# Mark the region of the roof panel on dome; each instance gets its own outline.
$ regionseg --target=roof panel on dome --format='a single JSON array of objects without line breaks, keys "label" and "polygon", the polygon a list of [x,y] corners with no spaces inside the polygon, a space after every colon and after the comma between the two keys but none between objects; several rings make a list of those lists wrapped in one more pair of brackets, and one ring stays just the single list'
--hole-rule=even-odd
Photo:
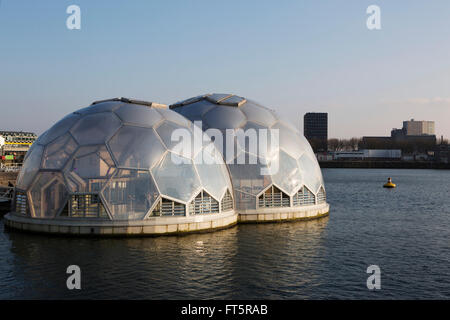
[{"label": "roof panel on dome", "polygon": [[159,195],[157,188],[149,172],[145,171],[131,170],[119,170],[115,176],[111,179],[102,193],[108,208],[114,220],[139,220],[143,219]]},{"label": "roof panel on dome", "polygon": [[210,94],[205,94],[203,95],[195,96],[195,97],[180,101],[177,102],[169,106],[171,108],[175,108],[187,105],[201,101],[207,96]]},{"label": "roof panel on dome", "polygon": [[183,116],[178,113],[173,111],[169,109],[158,109],[157,111],[167,120],[168,120],[183,126],[186,127],[190,128],[192,125],[191,121],[190,121]]},{"label": "roof panel on dome", "polygon": [[219,94],[216,93],[206,96],[206,99],[216,104],[217,104],[221,101],[232,96],[232,94]]},{"label": "roof panel on dome", "polygon": [[115,110],[121,106],[125,104],[124,103],[118,99],[107,99],[109,100],[104,100],[95,102],[89,106],[78,110],[74,112],[84,115],[97,113],[104,112],[111,112]]},{"label": "roof panel on dome", "polygon": [[27,190],[30,186],[35,176],[39,169],[41,162],[44,147],[39,145],[35,145],[32,150],[30,150],[26,153],[29,155],[25,161],[19,173],[17,180],[16,186],[18,189]]},{"label": "roof panel on dome", "polygon": [[40,144],[45,145],[51,142],[62,135],[69,131],[74,124],[81,118],[80,115],[73,113],[66,116],[55,124],[48,130],[39,137],[36,142]]},{"label": "roof panel on dome", "polygon": [[199,189],[201,185],[193,164],[191,160],[179,156],[173,153],[168,152],[160,163],[151,170],[161,194],[180,200],[187,203],[191,198]]},{"label": "roof panel on dome", "polygon": [[221,100],[218,103],[218,104],[223,105],[239,107],[246,103],[246,99],[245,98],[233,95],[229,97]]},{"label": "roof panel on dome", "polygon": [[166,150],[160,141],[153,129],[148,128],[136,127],[125,125],[112,137],[108,143],[113,156],[119,167],[125,168],[146,169],[150,169],[155,163],[159,161]]},{"label": "roof panel on dome", "polygon": [[110,112],[102,112],[100,113],[88,114],[81,119],[74,125],[70,131],[76,140],[80,145],[101,144],[106,142],[117,130],[122,124],[118,117],[114,114]]},{"label": "roof panel on dome", "polygon": [[123,122],[147,127],[151,127],[163,119],[161,115],[156,110],[152,108],[147,106],[130,104],[125,104],[117,109],[115,112]]},{"label": "roof panel on dome", "polygon": [[176,109],[176,112],[179,113],[187,118],[192,121],[199,120],[201,120],[201,117],[207,112],[216,106],[216,105],[207,100],[201,100],[201,101],[194,103],[190,105],[183,106]]},{"label": "roof panel on dome", "polygon": [[268,127],[272,126],[277,120],[273,113],[268,110],[268,109],[258,106],[252,102],[247,102],[239,109],[247,116],[247,120],[250,121],[256,122]]},{"label": "roof panel on dome", "polygon": [[77,143],[75,141],[69,133],[68,133],[58,138],[51,143],[46,146],[44,151],[42,164],[42,168],[47,169],[61,169],[65,165],[67,161],[72,155],[75,151],[77,147]]},{"label": "roof panel on dome", "polygon": [[217,106],[204,114],[203,119],[209,127],[215,128],[223,130],[228,129],[233,129],[242,127],[246,123],[246,118],[242,112],[237,108],[233,108],[225,106]]},{"label": "roof panel on dome", "polygon": [[288,127],[281,122],[277,122],[271,129],[276,129],[280,130],[279,133],[279,147],[283,149],[287,153],[294,158],[297,159],[305,152],[305,149],[299,134],[297,134]]}]

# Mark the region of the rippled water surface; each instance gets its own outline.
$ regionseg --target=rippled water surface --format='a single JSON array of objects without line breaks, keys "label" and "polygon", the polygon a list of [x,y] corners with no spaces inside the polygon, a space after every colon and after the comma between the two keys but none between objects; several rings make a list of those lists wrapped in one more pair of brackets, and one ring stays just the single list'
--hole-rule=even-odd
[{"label": "rippled water surface", "polygon": [[[0,299],[84,298],[93,299],[117,298],[138,299],[288,299],[373,298],[377,299],[450,298],[450,171],[408,170],[323,169],[328,199],[331,206],[330,216],[316,221],[274,224],[240,225],[220,232],[174,237],[119,239],[84,239],[33,235],[4,230],[3,219],[0,225]],[[72,264],[80,265],[82,272],[82,290],[66,290],[66,267]],[[376,263],[381,269],[381,291],[368,291],[366,267]],[[389,191],[381,187],[389,175],[399,187]]]}]

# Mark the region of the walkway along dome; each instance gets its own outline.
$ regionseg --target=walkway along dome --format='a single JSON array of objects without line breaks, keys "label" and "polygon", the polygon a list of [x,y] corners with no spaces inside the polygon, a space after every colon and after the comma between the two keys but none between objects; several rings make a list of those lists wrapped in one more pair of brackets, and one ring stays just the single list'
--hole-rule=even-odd
[{"label": "walkway along dome", "polygon": [[[201,121],[202,129],[212,137],[209,131],[213,132],[221,131],[222,138],[217,145],[222,154],[230,172],[233,185],[236,208],[239,214],[239,221],[243,222],[300,219],[308,219],[320,217],[327,215],[329,211],[329,206],[326,202],[325,188],[320,167],[309,143],[299,131],[289,123],[280,119],[273,111],[251,100],[231,94],[205,94],[173,104],[170,108],[192,121]],[[259,133],[261,129],[278,129],[278,142],[279,148],[273,148],[274,142],[267,133],[268,151],[263,155],[253,147],[259,145],[259,141],[252,146],[250,135],[242,135],[238,138],[238,131],[246,133],[249,128]],[[274,170],[272,175],[261,174],[261,169],[273,167],[274,163],[278,163],[278,170]],[[226,130],[232,130],[237,136],[233,139],[227,140]],[[244,163],[236,161],[240,156],[246,158]],[[230,140],[236,147],[229,149]],[[256,140],[260,140],[262,136],[258,135]]]},{"label": "walkway along dome", "polygon": [[[6,224],[11,227],[31,231],[69,234],[111,234],[115,235],[140,234],[159,234],[209,230],[226,227],[236,223],[237,215],[234,210],[232,186],[227,168],[220,154],[214,147],[201,146],[187,158],[175,152],[171,137],[172,132],[178,128],[194,131],[192,122],[161,104],[118,98],[95,102],[90,106],[67,115],[39,137],[27,153],[23,167],[18,177],[12,211],[5,216]],[[217,160],[214,165],[193,163],[198,154]]]}]

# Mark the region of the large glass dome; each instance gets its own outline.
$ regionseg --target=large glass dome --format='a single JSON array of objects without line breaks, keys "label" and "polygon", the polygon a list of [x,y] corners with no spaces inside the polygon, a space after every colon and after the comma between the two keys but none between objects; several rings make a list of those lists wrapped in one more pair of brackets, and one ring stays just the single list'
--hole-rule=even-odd
[{"label": "large glass dome", "polygon": [[[231,94],[208,94],[191,98],[174,104],[169,107],[192,121],[201,121],[202,128],[208,133],[209,129],[217,129],[221,131],[224,137],[220,144],[224,145],[222,153],[228,165],[232,180],[236,202],[236,208],[240,214],[248,212],[256,213],[267,212],[279,212],[280,207],[296,209],[300,207],[313,205],[326,204],[325,193],[325,188],[320,168],[315,156],[308,142],[294,126],[278,117],[275,112],[251,100]],[[237,132],[240,128],[245,132],[249,129],[268,129],[278,129],[279,137],[279,150],[271,149],[271,144],[275,145],[268,134],[268,152],[263,157],[249,142],[249,136],[243,138],[237,138],[233,141],[237,147],[230,157],[225,133],[228,128]],[[273,166],[275,160],[279,167],[272,175],[261,174],[261,168]],[[235,161],[240,156],[244,156],[246,160],[244,164]]]},{"label": "large glass dome", "polygon": [[[123,221],[131,221],[173,217],[194,217],[233,211],[232,187],[227,168],[216,148],[201,145],[188,157],[177,152],[171,140],[171,134],[176,129],[183,128],[191,132],[194,128],[192,123],[184,117],[158,104],[120,98],[101,101],[67,115],[39,137],[29,150],[16,184],[16,213],[33,218],[70,220],[72,218]],[[195,163],[195,158],[200,155],[216,160],[214,165]],[[193,219],[197,223],[205,220]]]}]

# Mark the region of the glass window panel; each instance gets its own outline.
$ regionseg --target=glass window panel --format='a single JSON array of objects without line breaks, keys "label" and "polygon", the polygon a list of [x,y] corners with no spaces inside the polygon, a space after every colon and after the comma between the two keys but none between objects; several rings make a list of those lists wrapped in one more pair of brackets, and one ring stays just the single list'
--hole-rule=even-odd
[{"label": "glass window panel", "polygon": [[142,126],[151,127],[163,119],[161,115],[153,108],[143,105],[125,104],[114,112],[126,123],[134,124]]},{"label": "glass window panel", "polygon": [[298,160],[303,177],[303,182],[309,189],[315,193],[317,192],[321,184],[321,176],[318,175],[318,168],[317,160],[311,158],[308,154],[305,154]]},{"label": "glass window panel", "polygon": [[299,134],[297,134],[288,127],[281,123],[282,122],[278,122],[271,128],[279,130],[279,147],[291,156],[296,159],[297,159],[305,152],[303,144]]},{"label": "glass window panel", "polygon": [[230,107],[226,106],[219,106],[209,111],[204,114],[203,119],[209,127],[220,129],[233,129],[241,127],[245,124],[246,118],[239,108]]},{"label": "glass window panel", "polygon": [[212,144],[209,147],[205,148],[198,154],[194,160],[195,165],[199,174],[203,187],[217,200],[220,200],[226,189],[230,185],[228,172],[225,176],[224,164],[221,156],[215,149]]},{"label": "glass window panel", "polygon": [[302,184],[302,178],[300,170],[297,161],[281,150],[278,157],[278,172],[273,175],[272,178],[273,182],[281,188],[290,195],[299,189]]},{"label": "glass window panel", "polygon": [[241,106],[240,109],[246,116],[248,121],[252,121],[257,122],[268,127],[272,126],[276,121],[277,120],[273,113],[271,112],[267,109],[257,105],[252,102],[248,102]]},{"label": "glass window panel", "polygon": [[149,172],[133,170],[119,170],[117,174],[110,181],[102,193],[114,220],[139,220],[143,219],[159,196],[157,189]]},{"label": "glass window panel", "polygon": [[68,115],[59,121],[55,124],[48,130],[41,135],[38,139],[38,143],[45,145],[49,143],[64,134],[69,131],[74,124],[80,119],[80,115],[78,115],[74,113]]},{"label": "glass window panel", "polygon": [[112,113],[108,112],[89,114],[80,119],[71,130],[72,134],[78,143],[83,145],[96,144],[100,144],[104,143],[107,139],[113,135],[121,125],[121,122],[117,116]]},{"label": "glass window panel", "polygon": [[172,141],[172,134],[176,129],[188,130],[190,141],[189,140],[189,145],[193,146],[193,136],[191,130],[187,129],[187,128],[168,121],[164,121],[163,123],[156,128],[156,130],[158,134],[161,138],[165,145],[169,150],[171,150],[179,143],[181,143],[181,141]]},{"label": "glass window panel", "polygon": [[66,134],[58,138],[50,144],[46,146],[44,153],[42,167],[46,169],[61,169],[65,165],[67,161],[72,155],[75,151],[77,147],[76,141],[72,138],[70,134]]},{"label": "glass window panel", "polygon": [[161,162],[151,170],[161,193],[164,195],[187,202],[201,186],[193,165],[192,160],[185,158],[183,158],[173,153],[169,152]]},{"label": "glass window panel", "polygon": [[43,153],[44,147],[39,145],[35,145],[31,151],[31,148],[28,152],[28,157],[25,161],[19,173],[17,180],[16,187],[23,190],[27,190],[31,184],[35,176],[39,169]]},{"label": "glass window panel", "polygon": [[201,101],[185,106],[172,109],[176,112],[179,113],[184,116],[188,119],[192,121],[198,120],[202,120],[202,116],[207,112],[216,106],[207,100],[201,100]]},{"label": "glass window panel", "polygon": [[36,181],[31,188],[30,193],[34,210],[34,218],[53,218],[66,204],[68,193],[64,185],[64,181],[61,173],[49,172],[39,173]]},{"label": "glass window panel", "polygon": [[109,146],[116,161],[121,167],[141,169],[150,169],[155,163],[159,161],[166,150],[160,141],[153,129],[147,128],[127,126],[123,126],[114,136],[109,142]]},{"label": "glass window panel", "polygon": [[165,119],[173,122],[188,128],[191,127],[192,123],[190,121],[180,114],[169,109],[159,108],[157,109],[156,109]]}]

